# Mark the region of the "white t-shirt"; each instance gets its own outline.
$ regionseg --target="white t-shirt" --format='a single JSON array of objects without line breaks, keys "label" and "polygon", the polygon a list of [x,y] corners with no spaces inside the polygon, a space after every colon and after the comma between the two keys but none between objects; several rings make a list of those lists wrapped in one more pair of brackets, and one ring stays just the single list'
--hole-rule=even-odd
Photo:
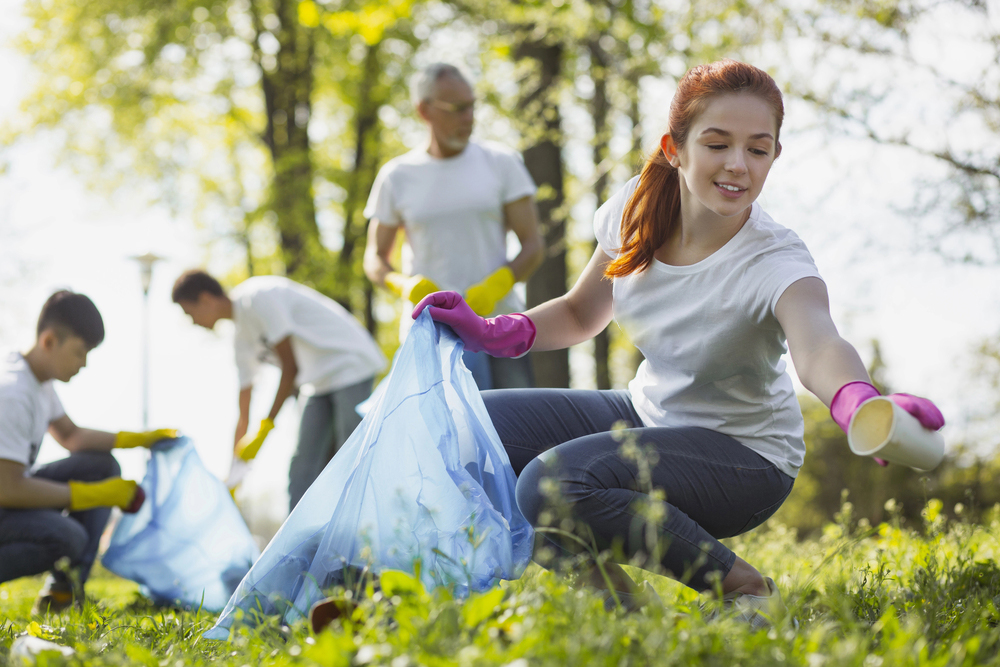
[{"label": "white t-shirt", "polygon": [[[406,238],[402,252],[402,272],[407,275],[423,274],[442,289],[464,292],[507,262],[506,229],[504,225],[503,206],[536,193],[536,187],[518,153],[499,144],[470,142],[460,154],[446,159],[434,158],[422,147],[390,160],[382,167],[373,185],[364,213],[367,218],[377,218],[380,224],[405,227]],[[492,314],[518,312],[524,309],[523,299],[513,290],[500,301]],[[401,317],[402,334],[409,328],[410,318]]]},{"label": "white t-shirt", "polygon": [[51,423],[66,414],[50,380],[40,384],[20,352],[8,352],[0,362],[0,458],[24,464],[28,469],[34,464],[41,442]]},{"label": "white t-shirt", "polygon": [[[645,271],[613,280],[614,317],[623,331],[645,356],[629,386],[632,402],[647,426],[677,427],[686,426],[704,427],[730,436],[756,452],[790,476],[796,476],[804,458],[803,419],[782,355],[786,350],[785,337],[773,311],[784,290],[800,279],[820,276],[804,243],[791,231],[777,224],[754,202],[749,219],[726,245],[700,262],[687,266],[671,266],[655,260]],[[623,211],[639,180],[635,177],[602,206],[595,215],[595,233],[603,252],[617,258]]]},{"label": "white t-shirt", "polygon": [[280,276],[261,276],[250,278],[234,288],[229,296],[233,304],[233,318],[235,325],[235,348],[240,388],[251,387],[260,364],[264,362],[281,365],[272,347],[289,335],[298,370],[295,383],[307,394],[325,393],[346,387],[371,377],[385,368],[387,361],[377,344],[364,327],[340,304],[312,289]]}]

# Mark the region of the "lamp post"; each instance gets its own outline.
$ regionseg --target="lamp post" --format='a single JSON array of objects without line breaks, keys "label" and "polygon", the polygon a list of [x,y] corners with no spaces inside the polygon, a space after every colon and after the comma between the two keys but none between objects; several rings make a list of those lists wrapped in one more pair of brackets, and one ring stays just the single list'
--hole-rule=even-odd
[{"label": "lamp post", "polygon": [[141,284],[143,293],[142,340],[142,418],[143,430],[148,430],[148,389],[149,367],[149,318],[148,295],[151,282],[153,264],[165,258],[155,255],[151,251],[142,255],[132,256],[131,259],[139,263]]}]

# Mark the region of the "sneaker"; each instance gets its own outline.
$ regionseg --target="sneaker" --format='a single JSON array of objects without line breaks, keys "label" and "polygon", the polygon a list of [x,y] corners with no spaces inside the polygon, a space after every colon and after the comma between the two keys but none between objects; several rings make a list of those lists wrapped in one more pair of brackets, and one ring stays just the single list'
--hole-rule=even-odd
[{"label": "sneaker", "polygon": [[[772,578],[766,576],[765,582],[770,593],[764,597],[737,592],[730,593],[723,596],[721,614],[730,615],[736,620],[748,624],[753,630],[770,628],[785,612],[786,608]],[[717,610],[706,615],[706,620],[711,621],[721,615]]]},{"label": "sneaker", "polygon": [[48,613],[62,613],[77,601],[77,597],[74,593],[72,586],[69,582],[58,581],[50,575],[47,579],[32,608],[32,615],[42,616]]}]

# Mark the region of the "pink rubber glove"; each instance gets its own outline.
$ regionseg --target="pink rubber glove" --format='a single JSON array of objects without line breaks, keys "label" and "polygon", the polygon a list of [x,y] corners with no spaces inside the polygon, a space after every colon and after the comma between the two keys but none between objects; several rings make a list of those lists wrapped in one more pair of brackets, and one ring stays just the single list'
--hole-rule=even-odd
[{"label": "pink rubber glove", "polygon": [[499,316],[487,319],[476,314],[459,293],[452,291],[444,291],[431,294],[425,297],[417,304],[412,313],[415,320],[425,308],[429,308],[432,319],[450,326],[462,340],[466,349],[472,352],[484,351],[493,357],[518,357],[524,355],[532,346],[536,333],[536,326],[526,315],[518,313]]},{"label": "pink rubber glove", "polygon": [[[844,385],[837,392],[832,400],[830,409],[832,418],[846,433],[852,416],[859,406],[865,401],[881,394],[873,385],[862,381],[855,381]],[[895,393],[887,397],[915,417],[923,427],[932,430],[938,430],[944,426],[945,421],[941,412],[930,400],[903,393]],[[888,465],[884,460],[874,457],[880,465]]]}]

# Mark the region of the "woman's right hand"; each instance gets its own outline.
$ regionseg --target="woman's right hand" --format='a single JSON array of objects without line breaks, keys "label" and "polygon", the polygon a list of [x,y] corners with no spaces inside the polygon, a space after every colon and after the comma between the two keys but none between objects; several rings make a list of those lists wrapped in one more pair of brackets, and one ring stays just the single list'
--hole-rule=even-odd
[{"label": "woman's right hand", "polygon": [[463,342],[467,350],[474,352],[484,351],[494,357],[520,357],[527,353],[534,341],[536,333],[535,325],[525,314],[517,313],[487,319],[476,314],[459,293],[452,291],[434,292],[425,297],[417,304],[412,313],[415,320],[425,308],[429,309],[432,319],[450,326]]}]

